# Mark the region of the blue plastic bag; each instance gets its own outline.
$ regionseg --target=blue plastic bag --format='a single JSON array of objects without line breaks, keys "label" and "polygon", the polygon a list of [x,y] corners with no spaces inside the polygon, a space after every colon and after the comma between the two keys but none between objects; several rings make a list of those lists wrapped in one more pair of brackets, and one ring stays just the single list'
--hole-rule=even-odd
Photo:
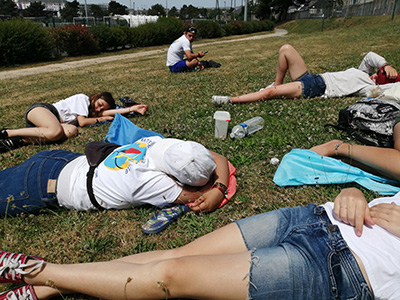
[{"label": "blue plastic bag", "polygon": [[284,156],[274,176],[273,181],[279,186],[294,186],[305,185],[328,184],[337,184],[355,182],[367,189],[383,195],[393,195],[400,191],[399,182],[375,175],[374,175],[336,159],[329,157],[321,156],[311,150],[299,149],[294,149]]},{"label": "blue plastic bag", "polygon": [[143,129],[137,126],[128,119],[117,113],[110,127],[105,139],[108,142],[117,144],[122,145],[131,144],[143,137],[158,136],[165,138],[161,134],[148,130]]}]

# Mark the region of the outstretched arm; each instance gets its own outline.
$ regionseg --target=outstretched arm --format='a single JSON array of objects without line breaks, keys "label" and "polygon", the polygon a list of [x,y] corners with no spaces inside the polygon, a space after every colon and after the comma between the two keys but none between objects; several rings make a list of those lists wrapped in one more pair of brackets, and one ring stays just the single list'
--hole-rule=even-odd
[{"label": "outstretched arm", "polygon": [[106,110],[102,112],[102,116],[115,116],[116,113],[118,113],[122,115],[127,114],[131,112],[136,112],[142,114],[144,114],[147,110],[148,106],[143,104],[139,104],[135,105],[123,108],[116,109],[112,109]]},{"label": "outstretched arm", "polygon": [[373,225],[375,224],[370,212],[366,199],[363,194],[359,189],[355,188],[348,188],[342,190],[336,198],[334,204],[334,213],[337,219],[345,223],[355,227],[357,236],[361,236],[363,228],[364,223],[369,225]]}]

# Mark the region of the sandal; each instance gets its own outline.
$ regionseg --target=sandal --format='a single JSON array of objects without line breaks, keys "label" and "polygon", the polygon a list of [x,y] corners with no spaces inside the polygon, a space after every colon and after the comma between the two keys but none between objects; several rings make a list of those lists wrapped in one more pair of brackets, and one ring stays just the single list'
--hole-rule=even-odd
[{"label": "sandal", "polygon": [[189,210],[189,205],[178,205],[162,209],[158,214],[155,211],[154,217],[146,222],[142,227],[142,231],[147,234],[155,234],[160,232],[166,228],[172,223],[177,220],[179,216],[180,216],[184,213]]}]

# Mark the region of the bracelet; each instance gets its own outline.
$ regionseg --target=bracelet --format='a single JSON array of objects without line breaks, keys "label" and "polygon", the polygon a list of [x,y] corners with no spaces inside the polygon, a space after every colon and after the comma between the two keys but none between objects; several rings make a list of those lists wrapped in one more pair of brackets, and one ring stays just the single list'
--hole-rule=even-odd
[{"label": "bracelet", "polygon": [[387,66],[391,66],[391,64],[387,63],[386,63],[381,67],[384,68]]},{"label": "bracelet", "polygon": [[227,189],[226,185],[223,185],[225,184],[219,182],[215,182],[212,187],[213,188],[211,189],[216,188],[221,191],[221,193],[225,196],[227,193]]},{"label": "bracelet", "polygon": [[99,121],[97,117],[96,120],[95,124],[99,123]]},{"label": "bracelet", "polygon": [[334,149],[335,153],[335,156],[339,156],[338,155],[337,151],[339,147],[343,144],[345,143],[343,142],[339,142],[341,143],[336,144]]}]

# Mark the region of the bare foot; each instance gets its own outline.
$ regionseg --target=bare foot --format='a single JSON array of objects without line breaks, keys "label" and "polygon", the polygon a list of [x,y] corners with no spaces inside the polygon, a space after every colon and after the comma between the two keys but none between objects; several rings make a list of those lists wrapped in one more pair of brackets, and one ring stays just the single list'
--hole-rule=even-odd
[{"label": "bare foot", "polygon": [[312,147],[310,150],[322,156],[333,156],[336,154],[335,151],[336,146],[341,144],[343,142],[339,140],[333,140],[326,143]]},{"label": "bare foot", "polygon": [[139,104],[134,106],[134,111],[139,113],[143,115],[144,114],[145,114],[148,108],[148,106],[143,104]]}]

